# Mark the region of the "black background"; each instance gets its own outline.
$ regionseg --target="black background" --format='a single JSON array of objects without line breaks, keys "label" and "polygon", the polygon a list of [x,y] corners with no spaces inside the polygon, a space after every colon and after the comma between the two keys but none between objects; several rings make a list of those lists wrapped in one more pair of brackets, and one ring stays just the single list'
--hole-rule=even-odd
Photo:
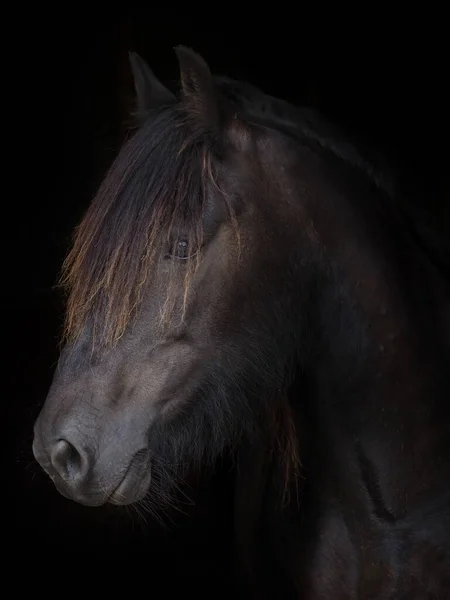
[{"label": "black background", "polygon": [[[445,76],[447,47],[442,14],[399,14],[395,24],[392,13],[367,5],[360,14],[330,16],[325,4],[313,18],[301,4],[249,9],[245,17],[238,11],[217,5],[196,15],[182,14],[177,7],[137,9],[120,6],[92,12],[68,5],[63,9],[19,16],[4,23],[4,36],[11,35],[4,74],[4,131],[11,131],[11,140],[3,148],[12,166],[4,171],[3,220],[4,262],[2,304],[4,352],[3,436],[2,497],[6,508],[5,533],[24,568],[48,557],[46,549],[53,548],[52,560],[65,559],[77,551],[101,561],[123,560],[145,553],[156,581],[165,579],[168,592],[181,580],[199,592],[211,576],[225,583],[228,573],[219,560],[227,543],[230,524],[228,488],[222,476],[202,490],[190,518],[177,517],[177,527],[162,529],[150,519],[146,529],[117,513],[73,505],[59,495],[31,460],[32,423],[46,395],[57,355],[57,342],[61,317],[60,297],[53,289],[73,229],[88,204],[104,172],[123,139],[125,121],[133,94],[127,51],[137,49],[164,83],[176,90],[178,69],[173,46],[187,44],[204,56],[213,71],[248,80],[273,95],[320,108],[361,137],[378,146],[400,170],[417,201],[433,209],[436,223],[445,229],[448,216],[447,86]],[[164,574],[169,563],[173,577],[168,582]]]}]

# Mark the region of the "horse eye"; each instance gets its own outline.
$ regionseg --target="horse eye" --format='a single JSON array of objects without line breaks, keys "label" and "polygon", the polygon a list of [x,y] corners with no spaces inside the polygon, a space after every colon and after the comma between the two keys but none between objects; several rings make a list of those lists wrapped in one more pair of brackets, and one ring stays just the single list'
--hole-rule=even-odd
[{"label": "horse eye", "polygon": [[189,256],[188,255],[188,250],[189,246],[187,240],[183,239],[177,239],[173,245],[170,252],[170,257],[175,258],[181,260],[187,260]]}]

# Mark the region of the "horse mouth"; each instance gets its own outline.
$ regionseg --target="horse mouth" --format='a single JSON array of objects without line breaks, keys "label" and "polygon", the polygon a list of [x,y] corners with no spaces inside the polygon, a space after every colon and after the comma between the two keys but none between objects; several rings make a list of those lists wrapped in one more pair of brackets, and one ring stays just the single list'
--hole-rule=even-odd
[{"label": "horse mouth", "polygon": [[129,505],[140,501],[146,496],[151,482],[151,468],[147,461],[141,453],[137,453],[133,458],[124,476],[118,485],[108,497],[106,502],[117,506]]}]

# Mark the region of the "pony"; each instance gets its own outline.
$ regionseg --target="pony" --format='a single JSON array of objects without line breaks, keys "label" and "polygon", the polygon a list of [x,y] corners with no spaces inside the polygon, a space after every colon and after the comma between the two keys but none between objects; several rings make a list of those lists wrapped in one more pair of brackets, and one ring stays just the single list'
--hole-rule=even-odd
[{"label": "pony", "polygon": [[407,202],[392,177],[367,148],[358,148],[340,129],[313,111],[268,95],[251,84],[212,74],[207,62],[191,48],[175,47],[180,69],[179,93],[165,88],[139,54],[129,53],[136,94],[136,129],[122,146],[74,234],[73,243],[62,267],[61,284],[67,293],[63,342],[50,390],[34,426],[33,455],[63,496],[87,506],[151,503],[156,508],[175,495],[186,474],[213,466],[225,455],[233,458],[234,537],[240,580],[247,597],[320,599],[449,598],[450,550],[450,319],[449,258],[446,242],[424,232],[409,215]]}]

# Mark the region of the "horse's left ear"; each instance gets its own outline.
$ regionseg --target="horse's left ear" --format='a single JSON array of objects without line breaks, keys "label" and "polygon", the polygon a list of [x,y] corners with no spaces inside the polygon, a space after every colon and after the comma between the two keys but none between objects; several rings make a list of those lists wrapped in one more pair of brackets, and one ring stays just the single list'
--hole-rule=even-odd
[{"label": "horse's left ear", "polygon": [[176,98],[157,78],[146,62],[140,55],[135,52],[129,52],[129,59],[135,87],[136,97],[136,109],[139,119],[145,119],[149,111],[155,108],[176,102]]},{"label": "horse's left ear", "polygon": [[195,126],[204,130],[219,134],[221,126],[221,118],[219,107],[219,100],[210,69],[204,59],[198,54],[191,49],[183,46],[176,46],[175,50],[179,63],[180,68],[181,86],[181,95]]}]

